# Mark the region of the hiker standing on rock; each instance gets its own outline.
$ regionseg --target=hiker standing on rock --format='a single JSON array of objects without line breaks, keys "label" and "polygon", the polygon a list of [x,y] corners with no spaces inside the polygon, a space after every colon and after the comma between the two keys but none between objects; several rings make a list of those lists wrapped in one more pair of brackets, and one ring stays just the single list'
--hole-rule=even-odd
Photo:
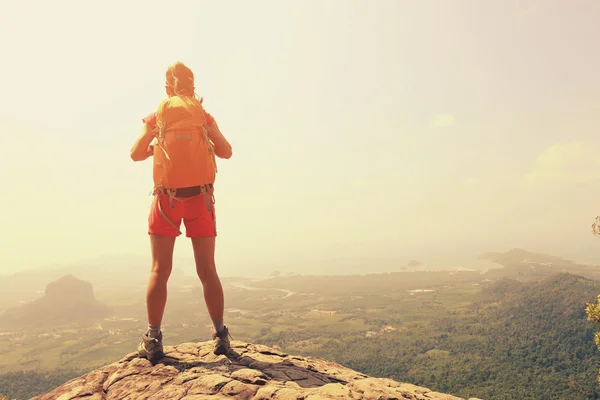
[{"label": "hiker standing on rock", "polygon": [[154,198],[148,219],[152,258],[152,267],[146,295],[148,330],[143,336],[138,348],[139,355],[154,361],[164,356],[161,325],[167,298],[167,282],[172,269],[173,253],[176,237],[180,235],[181,221],[185,225],[187,237],[191,238],[197,273],[202,283],[206,305],[215,329],[213,336],[215,354],[227,354],[230,345],[228,328],[223,324],[224,304],[223,289],[216,270],[214,257],[215,251],[216,223],[214,201],[214,184],[216,172],[216,157],[228,159],[233,155],[231,146],[222,134],[215,120],[203,107],[203,99],[196,97],[193,72],[180,61],[169,67],[166,73],[166,92],[168,97],[160,103],[156,112],[144,118],[142,132],[131,149],[132,161],[141,161],[153,156]]}]

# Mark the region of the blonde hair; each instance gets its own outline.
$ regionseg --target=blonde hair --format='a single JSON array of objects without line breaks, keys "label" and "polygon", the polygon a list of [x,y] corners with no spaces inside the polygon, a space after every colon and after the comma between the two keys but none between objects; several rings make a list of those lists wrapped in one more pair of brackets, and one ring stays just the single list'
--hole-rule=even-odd
[{"label": "blonde hair", "polygon": [[182,97],[195,97],[202,105],[203,99],[198,97],[195,93],[194,75],[190,68],[189,68],[182,62],[179,61],[169,66],[166,72],[166,82],[168,90],[174,95]]}]

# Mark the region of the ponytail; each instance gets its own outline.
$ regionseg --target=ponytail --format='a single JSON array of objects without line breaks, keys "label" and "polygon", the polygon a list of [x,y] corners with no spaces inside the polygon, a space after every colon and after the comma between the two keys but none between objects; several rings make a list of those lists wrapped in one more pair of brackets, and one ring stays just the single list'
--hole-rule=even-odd
[{"label": "ponytail", "polygon": [[[181,62],[176,62],[167,69],[166,76],[166,82],[168,87],[170,87],[174,95],[189,97],[198,97],[195,95],[194,74],[186,65]],[[201,97],[196,99],[201,105],[203,100]]]}]

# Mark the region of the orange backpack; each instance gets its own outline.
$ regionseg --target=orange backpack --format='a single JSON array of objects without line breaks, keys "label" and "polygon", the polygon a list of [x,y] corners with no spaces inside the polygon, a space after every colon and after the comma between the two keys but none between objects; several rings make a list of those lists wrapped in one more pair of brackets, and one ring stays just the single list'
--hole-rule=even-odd
[{"label": "orange backpack", "polygon": [[154,146],[154,167],[153,174],[155,189],[173,189],[204,185],[214,183],[216,172],[216,161],[212,144],[208,137],[208,130],[206,114],[201,102],[193,97],[183,96],[174,96],[163,100],[159,106],[156,114],[157,140]]}]

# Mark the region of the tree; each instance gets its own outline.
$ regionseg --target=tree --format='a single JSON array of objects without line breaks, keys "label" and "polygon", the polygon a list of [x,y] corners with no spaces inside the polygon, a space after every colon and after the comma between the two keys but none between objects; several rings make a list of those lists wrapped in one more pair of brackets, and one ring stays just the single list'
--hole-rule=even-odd
[{"label": "tree", "polygon": [[[586,310],[587,317],[588,321],[598,324],[600,324],[600,295],[598,295],[596,303],[587,303]],[[594,341],[597,347],[600,349],[600,332],[596,332],[594,337]],[[600,375],[597,380],[600,382]]]}]

